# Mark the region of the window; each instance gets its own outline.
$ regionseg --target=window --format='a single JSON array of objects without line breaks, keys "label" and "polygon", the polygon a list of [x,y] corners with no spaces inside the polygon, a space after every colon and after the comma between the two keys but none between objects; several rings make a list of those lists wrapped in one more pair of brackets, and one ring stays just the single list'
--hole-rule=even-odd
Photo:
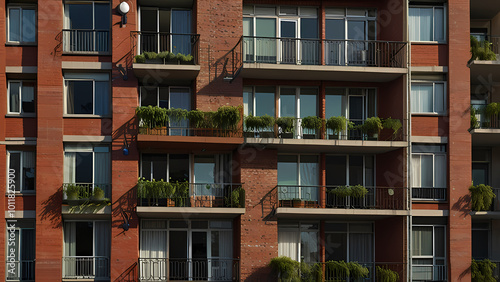
[{"label": "window", "polygon": [[446,150],[445,145],[413,144],[412,147],[412,156],[411,160],[412,172],[412,189],[413,193],[412,197],[415,199],[442,200],[446,200],[447,174],[447,169]]},{"label": "window", "polygon": [[268,115],[275,118],[275,87],[262,86],[258,86],[252,87],[253,86],[248,86],[244,88],[243,94],[244,114],[245,116],[249,115],[260,116]]},{"label": "window", "polygon": [[63,46],[64,52],[79,52],[83,53],[94,52],[102,52],[106,53],[110,51],[110,37],[111,11],[109,1],[78,1],[70,0],[65,2],[64,15]]},{"label": "window", "polygon": [[9,171],[13,172],[14,178],[15,192],[35,192],[35,167],[36,162],[35,155],[36,155],[34,151],[7,151],[7,159]]},{"label": "window", "polygon": [[69,184],[75,184],[82,185],[91,189],[98,186],[100,188],[105,192],[106,198],[111,195],[110,187],[111,179],[111,159],[109,146],[101,145],[91,146],[93,145],[77,145],[70,144],[65,145],[64,160],[64,183]]},{"label": "window", "polygon": [[35,88],[36,82],[32,81],[12,81],[12,80],[8,82],[8,114],[14,114],[35,113]]},{"label": "window", "polygon": [[409,11],[409,19],[410,41],[433,41],[442,42],[446,41],[446,15],[444,6],[410,6]]},{"label": "window", "polygon": [[485,259],[490,258],[489,252],[490,248],[490,222],[472,222],[472,258],[476,260],[481,260]]},{"label": "window", "polygon": [[175,54],[179,53],[187,55],[192,53],[192,43],[195,39],[191,33],[192,32],[191,23],[191,10],[171,8],[153,8],[140,6],[140,47],[138,51],[142,54],[144,52],[152,52],[159,53],[165,51],[169,51]]},{"label": "window", "polygon": [[7,8],[8,12],[8,43],[31,44],[36,42],[36,32],[37,34],[36,25],[36,7],[17,7],[13,6]]},{"label": "window", "polygon": [[6,273],[6,280],[21,281],[35,281],[35,233],[34,224],[31,222],[22,221],[18,220],[15,224],[15,227],[10,227],[10,223],[7,223],[7,230],[6,234],[8,239],[12,229],[14,236],[14,241],[8,241],[8,247],[5,251],[9,252],[6,257],[11,254],[10,253],[12,249],[14,252],[14,262],[7,262]]},{"label": "window", "polygon": [[319,248],[318,223],[300,222],[302,223],[290,223],[278,222],[278,256],[286,256],[296,261],[310,263],[314,263],[319,261]]},{"label": "window", "polygon": [[320,56],[320,50],[318,12],[316,7],[304,7],[282,6],[275,7],[263,6],[244,6],[243,31],[244,39],[243,44],[244,60],[247,62],[274,63],[278,62],[292,64],[315,65],[319,64]]},{"label": "window", "polygon": [[141,163],[141,176],[148,180],[160,180],[162,179],[166,181],[176,182],[177,181],[182,182],[189,181],[190,161],[188,154],[142,154]]},{"label": "window", "polygon": [[424,113],[445,114],[447,109],[446,96],[446,83],[442,82],[432,82],[426,83],[416,82],[412,82],[411,89],[411,109],[412,113]]},{"label": "window", "polygon": [[63,279],[89,278],[101,279],[110,277],[110,258],[111,236],[111,226],[109,221],[66,221],[63,226],[64,238],[63,275]]},{"label": "window", "polygon": [[446,253],[445,226],[437,225],[429,225],[425,226],[415,225],[412,228],[412,268],[413,280],[422,281],[427,281],[431,280],[436,281],[446,281],[447,274],[446,267]]},{"label": "window", "polygon": [[[371,222],[359,223],[343,223],[325,222],[325,261],[335,261],[356,262],[368,268],[370,273],[373,273],[374,265],[374,238],[373,225]],[[330,281],[329,277],[325,277],[327,281]]]},{"label": "window", "polygon": [[279,196],[280,200],[288,200],[297,198],[309,201],[318,201],[319,177],[319,157],[316,155],[278,155],[278,174]]},{"label": "window", "polygon": [[72,73],[68,74],[65,74],[66,114],[77,115],[87,115],[108,116],[110,112],[110,91],[109,74],[81,74]]},{"label": "window", "polygon": [[164,281],[171,280],[200,280],[231,281],[233,265],[233,241],[232,222],[224,220],[141,220],[140,239],[139,280],[143,281],[151,279]]}]

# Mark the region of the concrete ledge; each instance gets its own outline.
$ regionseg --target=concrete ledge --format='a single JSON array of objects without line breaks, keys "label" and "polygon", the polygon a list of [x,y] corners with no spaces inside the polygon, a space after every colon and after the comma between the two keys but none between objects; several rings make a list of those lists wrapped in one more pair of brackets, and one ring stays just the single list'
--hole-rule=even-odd
[{"label": "concrete ledge", "polygon": [[245,208],[226,208],[204,207],[143,207],[137,206],[137,216],[144,218],[166,218],[164,217],[173,218],[233,218],[237,216],[245,213]]},{"label": "concrete ledge", "polygon": [[191,80],[195,79],[200,71],[200,65],[187,65],[165,64],[156,64],[134,63],[132,67],[136,77],[145,78],[149,78],[171,80]]},{"label": "concrete ledge", "polygon": [[449,216],[449,211],[447,210],[426,210],[414,209],[412,210],[411,211],[411,216],[431,217],[438,217]]},{"label": "concrete ledge", "polygon": [[96,206],[83,207],[77,206],[62,205],[61,209],[61,213],[65,219],[73,219],[85,217],[83,218],[88,219],[92,219],[107,218],[111,217],[111,207],[110,205],[97,208]]},{"label": "concrete ledge", "polygon": [[32,74],[36,74],[37,72],[37,67],[35,66],[6,66],[5,71],[7,73],[15,73]]},{"label": "concrete ledge", "polygon": [[63,61],[62,64],[62,69],[66,69],[85,70],[87,69],[92,70],[111,70],[112,68],[112,63],[110,62],[88,62],[68,61]]},{"label": "concrete ledge", "polygon": [[36,145],[37,141],[36,137],[7,137],[6,136],[5,141],[0,141],[0,145],[25,145],[32,146]]},{"label": "concrete ledge", "polygon": [[471,210],[470,215],[475,218],[488,219],[500,219],[500,211],[472,211]]},{"label": "concrete ledge", "polygon": [[353,209],[331,208],[277,208],[276,213],[277,218],[305,218],[326,219],[337,216],[342,218],[349,217],[347,218],[358,217],[379,217],[402,216],[406,216],[410,213],[406,210],[394,210],[372,209]]},{"label": "concrete ledge", "polygon": [[96,142],[111,143],[112,141],[112,137],[110,136],[96,136],[78,135],[63,135],[63,142]]},{"label": "concrete ledge", "polygon": [[22,211],[15,211],[13,212],[5,211],[5,218],[8,219],[16,219],[14,218],[23,219],[32,219],[36,218],[36,211],[34,210],[24,210]]},{"label": "concrete ledge", "polygon": [[412,66],[411,68],[411,72],[414,73],[447,73],[448,71],[448,67],[446,66]]},{"label": "concrete ledge", "polygon": [[448,143],[448,137],[432,136],[411,136],[411,142],[414,143]]}]

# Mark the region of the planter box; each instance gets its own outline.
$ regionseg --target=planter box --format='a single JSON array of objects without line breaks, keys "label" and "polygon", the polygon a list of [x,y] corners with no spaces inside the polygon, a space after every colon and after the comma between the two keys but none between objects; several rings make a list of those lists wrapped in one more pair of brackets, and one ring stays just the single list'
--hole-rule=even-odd
[{"label": "planter box", "polygon": [[305,201],[301,201],[293,200],[292,203],[293,203],[293,207],[296,208],[303,208],[305,205]]}]

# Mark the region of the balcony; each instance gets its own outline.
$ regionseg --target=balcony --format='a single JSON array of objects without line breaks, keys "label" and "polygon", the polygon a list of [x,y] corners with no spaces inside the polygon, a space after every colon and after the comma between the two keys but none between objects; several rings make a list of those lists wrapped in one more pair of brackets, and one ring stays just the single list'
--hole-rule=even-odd
[{"label": "balcony", "polygon": [[[376,267],[380,267],[384,269],[389,269],[397,273],[401,279],[401,281],[405,281],[403,277],[406,277],[406,263],[397,263],[371,262],[365,263],[359,262],[360,265],[367,268],[369,270],[368,277],[362,278],[362,281],[380,281],[376,279]],[[349,277],[346,273],[330,267],[330,262],[322,262],[318,264],[320,264],[323,271],[323,276],[325,279],[325,281],[358,281],[354,278],[349,278]]]},{"label": "balcony", "polygon": [[207,258],[202,259],[162,258],[139,258],[139,281],[170,281],[177,280],[190,281],[194,280],[209,281],[240,281],[240,274],[239,259],[233,259]]},{"label": "balcony", "polygon": [[21,261],[6,262],[6,270],[13,270],[15,273],[7,272],[6,281],[35,281],[35,260],[23,260]]},{"label": "balcony", "polygon": [[446,198],[447,192],[447,188],[429,187],[413,187],[412,190],[412,200],[415,201],[420,201],[418,200],[427,201],[446,201],[447,197]]},{"label": "balcony", "polygon": [[110,277],[110,264],[109,257],[97,256],[63,256],[63,268],[62,279],[94,279],[95,281],[100,280],[105,280],[109,281]]},{"label": "balcony", "polygon": [[184,34],[157,32],[149,32],[131,31],[132,54],[139,54],[134,58],[133,69],[135,75],[140,78],[149,78],[153,77],[158,80],[192,80],[196,78],[200,70],[199,61],[199,34]]},{"label": "balcony", "polygon": [[500,118],[498,114],[493,114],[487,115],[486,113],[488,108],[498,105],[497,103],[489,103],[491,104],[474,105],[476,104],[471,105],[472,109],[471,120],[471,127],[469,130],[472,135],[473,146],[497,146],[500,141]]},{"label": "balcony", "polygon": [[103,55],[110,55],[111,43],[110,30],[98,30],[76,29],[64,29],[62,32],[62,38],[63,52],[66,54],[80,54]]},{"label": "balcony", "polygon": [[155,181],[139,180],[137,187],[138,203],[137,212],[139,216],[146,217],[170,216],[171,217],[196,217],[200,215],[230,218],[245,213],[245,192],[241,184],[231,183],[193,183],[181,182],[171,183],[160,181]]},{"label": "balcony", "polygon": [[271,206],[276,209],[276,214],[283,217],[304,216],[315,216],[354,215],[374,216],[383,215],[404,215],[407,208],[407,188],[371,187],[365,187],[366,191],[359,194],[344,190],[355,187],[343,186],[312,186],[290,185],[278,185],[270,191],[269,196]]},{"label": "balcony", "polygon": [[[319,128],[306,128],[301,126],[303,119],[297,118],[293,118],[293,125],[286,127],[280,124],[279,119],[274,122],[272,121],[264,126],[256,127],[250,124],[247,117],[244,131],[245,143],[264,145],[268,148],[278,148],[293,151],[298,149],[302,150],[307,147],[311,152],[319,152],[334,153],[338,152],[347,153],[383,153],[408,146],[406,135],[405,127],[400,124],[401,127],[395,132],[390,128],[385,128],[377,133],[373,132],[363,131],[362,127],[366,120],[346,120],[348,124],[358,125],[353,128],[349,128],[342,130],[338,133],[329,127],[325,129],[325,125]],[[249,117],[255,120],[263,119],[263,117]],[[327,123],[322,119],[323,124]]]},{"label": "balcony", "polygon": [[74,214],[78,213],[83,214],[110,214],[111,210],[109,204],[111,201],[111,184],[105,183],[63,183],[63,201],[62,214]]},{"label": "balcony", "polygon": [[246,78],[266,79],[311,80],[357,81],[374,82],[384,82],[391,81],[407,73],[407,42],[378,41],[366,40],[362,41],[352,40],[331,40],[267,37],[253,37],[245,36],[241,42],[242,66],[241,75]]},{"label": "balcony", "polygon": [[492,201],[492,203],[489,209],[485,211],[484,210],[480,211],[477,211],[472,208],[471,215],[474,216],[479,216],[482,218],[487,218],[496,219],[500,218],[500,188],[492,188],[492,190],[495,196]]}]

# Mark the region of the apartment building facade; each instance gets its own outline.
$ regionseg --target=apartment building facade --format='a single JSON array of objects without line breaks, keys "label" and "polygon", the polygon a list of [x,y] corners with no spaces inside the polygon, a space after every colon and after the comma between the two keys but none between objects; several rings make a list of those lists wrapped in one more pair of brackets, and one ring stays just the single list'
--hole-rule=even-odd
[{"label": "apartment building facade", "polygon": [[[495,38],[497,12],[489,6],[462,0],[292,1],[152,0],[2,1],[0,37],[5,37],[5,46],[0,48],[0,83],[6,91],[1,91],[0,126],[0,182],[5,183],[5,223],[0,226],[0,253],[5,253],[6,265],[0,271],[7,281],[159,281],[175,280],[236,281],[277,280],[268,263],[281,255],[307,264],[320,263],[324,279],[335,279],[326,266],[327,261],[357,262],[369,270],[366,280],[377,281],[377,266],[397,272],[401,281],[469,281],[471,258],[496,260],[497,211],[470,212],[469,185],[481,183],[495,186],[495,132],[493,119],[478,117],[488,123],[471,129],[469,119],[471,103],[483,107],[495,100],[494,61],[470,61],[470,34],[482,39]],[[384,121],[399,120],[401,127],[369,130],[363,127],[376,117]],[[215,122],[218,114],[224,116],[238,111],[239,121],[226,128]],[[330,128],[325,121],[344,116],[342,131]],[[196,114],[203,116],[202,122],[195,122]]]}]

